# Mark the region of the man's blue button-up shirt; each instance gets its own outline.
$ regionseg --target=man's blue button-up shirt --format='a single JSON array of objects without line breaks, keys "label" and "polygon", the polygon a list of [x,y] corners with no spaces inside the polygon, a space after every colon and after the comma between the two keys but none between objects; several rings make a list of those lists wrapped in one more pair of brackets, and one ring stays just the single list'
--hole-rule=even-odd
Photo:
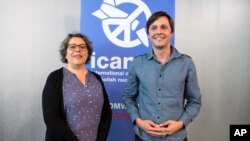
[{"label": "man's blue button-up shirt", "polygon": [[[185,127],[197,116],[199,112],[201,105],[201,100],[200,87],[199,89],[195,66],[191,58],[187,55],[181,54],[173,47],[171,47],[171,55],[167,63],[163,65],[153,57],[153,52],[143,55],[135,57],[130,67],[129,72],[128,81],[124,90],[123,97],[128,112],[133,122],[134,122],[137,117],[139,117],[144,120],[151,120],[158,124],[162,123],[168,120],[180,120],[184,122]],[[135,125],[135,131],[138,136],[142,139],[148,141],[176,141],[183,140],[187,136],[185,128],[173,135],[161,138],[152,136],[140,129]]]}]

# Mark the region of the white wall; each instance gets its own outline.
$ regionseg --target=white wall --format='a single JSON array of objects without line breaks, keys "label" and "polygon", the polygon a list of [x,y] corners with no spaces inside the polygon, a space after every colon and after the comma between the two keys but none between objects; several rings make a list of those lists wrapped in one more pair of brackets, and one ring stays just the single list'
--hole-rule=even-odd
[{"label": "white wall", "polygon": [[[202,94],[203,106],[200,114],[189,127],[189,140],[194,141],[229,141],[229,124],[250,124],[250,113],[249,109],[250,89],[250,75],[247,73],[250,72],[250,34],[250,1],[246,0],[176,0],[176,46],[179,50],[192,56],[196,64]],[[0,105],[0,141],[44,141],[45,126],[43,122],[41,106],[41,94],[47,75],[53,70],[62,66],[59,59],[58,46],[62,39],[70,32],[80,31],[80,0],[0,0]]]},{"label": "white wall", "polygon": [[176,47],[193,57],[196,64],[202,95],[203,106],[200,114],[194,122],[189,127],[189,137],[191,141],[229,141],[229,124],[250,124],[250,106],[249,102],[250,98],[250,60],[250,26],[250,0],[245,0],[176,0]]},{"label": "white wall", "polygon": [[43,121],[41,105],[41,97],[42,91],[47,75],[53,70],[61,66],[58,49],[60,41],[70,32],[79,31],[80,27],[80,0],[0,0],[0,84],[0,141],[44,141],[45,127]]}]

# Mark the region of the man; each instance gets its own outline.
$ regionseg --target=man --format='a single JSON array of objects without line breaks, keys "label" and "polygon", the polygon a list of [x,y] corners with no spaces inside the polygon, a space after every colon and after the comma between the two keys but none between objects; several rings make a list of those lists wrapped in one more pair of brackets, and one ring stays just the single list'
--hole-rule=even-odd
[{"label": "man", "polygon": [[123,97],[128,112],[134,124],[136,134],[135,139],[137,141],[187,141],[187,133],[186,128],[189,123],[196,117],[200,110],[201,104],[201,96],[197,78],[195,66],[192,60],[189,56],[179,53],[176,48],[175,48],[170,45],[170,39],[172,38],[174,31],[174,21],[166,12],[160,11],[155,13],[148,19],[146,27],[147,27],[147,33],[149,38],[152,43],[152,51],[149,53],[135,57],[130,67],[129,72],[128,81],[124,90]]}]

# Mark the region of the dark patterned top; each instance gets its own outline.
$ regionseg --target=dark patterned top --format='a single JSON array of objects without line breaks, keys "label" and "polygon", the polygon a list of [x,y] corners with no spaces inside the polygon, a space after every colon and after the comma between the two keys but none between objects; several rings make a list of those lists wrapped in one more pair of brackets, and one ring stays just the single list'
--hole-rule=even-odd
[{"label": "dark patterned top", "polygon": [[65,68],[63,70],[64,79],[63,82],[63,96],[64,108],[66,112],[66,119],[68,124],[70,128],[74,133],[80,141],[95,141],[97,136],[98,126],[100,121],[102,109],[103,101],[103,92],[101,84],[94,75],[90,72],[88,72],[86,78],[87,78],[86,85],[83,85],[80,80],[76,77],[77,76]]}]

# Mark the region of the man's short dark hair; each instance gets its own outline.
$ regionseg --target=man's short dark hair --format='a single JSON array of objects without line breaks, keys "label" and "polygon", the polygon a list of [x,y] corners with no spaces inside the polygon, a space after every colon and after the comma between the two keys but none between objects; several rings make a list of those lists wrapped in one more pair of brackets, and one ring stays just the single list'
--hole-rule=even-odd
[{"label": "man's short dark hair", "polygon": [[147,35],[149,32],[149,28],[151,24],[161,17],[166,17],[169,21],[171,29],[171,33],[175,32],[174,31],[174,22],[170,15],[167,13],[163,11],[158,11],[154,13],[153,13],[149,18],[146,24],[147,31]]}]

